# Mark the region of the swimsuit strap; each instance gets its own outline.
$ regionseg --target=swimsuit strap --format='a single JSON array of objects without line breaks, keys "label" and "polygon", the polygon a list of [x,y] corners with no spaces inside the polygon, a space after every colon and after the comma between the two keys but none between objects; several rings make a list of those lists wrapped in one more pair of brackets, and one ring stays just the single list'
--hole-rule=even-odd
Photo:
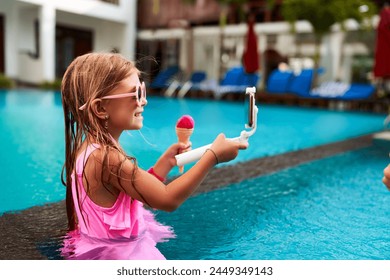
[{"label": "swimsuit strap", "polygon": [[99,149],[100,145],[92,143],[93,144],[88,145],[86,149],[79,155],[76,161],[76,171],[78,175],[82,174],[85,164],[92,152],[93,153],[98,147]]}]

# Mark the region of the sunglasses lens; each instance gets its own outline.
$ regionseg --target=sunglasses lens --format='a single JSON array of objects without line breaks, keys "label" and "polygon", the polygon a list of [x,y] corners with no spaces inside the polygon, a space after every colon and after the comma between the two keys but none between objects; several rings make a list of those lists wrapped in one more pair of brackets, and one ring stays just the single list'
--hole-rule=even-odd
[{"label": "sunglasses lens", "polygon": [[140,89],[139,95],[140,99],[138,100],[141,100],[141,97],[145,99],[146,99],[146,88],[144,83],[142,83],[142,84],[139,89]]},{"label": "sunglasses lens", "polygon": [[137,92],[137,97],[139,102],[141,102],[142,95],[142,91],[141,87],[138,87]]}]

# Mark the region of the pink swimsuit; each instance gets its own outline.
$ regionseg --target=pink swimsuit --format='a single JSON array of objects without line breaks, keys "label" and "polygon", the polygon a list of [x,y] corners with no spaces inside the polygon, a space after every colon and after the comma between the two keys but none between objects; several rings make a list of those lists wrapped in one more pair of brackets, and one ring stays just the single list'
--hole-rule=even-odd
[{"label": "pink swimsuit", "polygon": [[[135,259],[140,260],[161,259],[165,259],[156,247],[156,243],[165,241],[168,238],[175,237],[170,227],[162,225],[155,220],[153,213],[145,209],[142,203],[133,199],[125,193],[121,192],[113,206],[108,208],[102,207],[96,204],[90,199],[86,193],[83,185],[82,174],[85,162],[93,151],[100,147],[97,145],[89,145],[85,152],[78,157],[76,163],[76,169],[78,184],[78,195],[73,173],[72,176],[72,193],[79,224],[79,228],[69,233],[65,239],[61,254],[67,259]],[[78,200],[82,208],[80,209]]]}]

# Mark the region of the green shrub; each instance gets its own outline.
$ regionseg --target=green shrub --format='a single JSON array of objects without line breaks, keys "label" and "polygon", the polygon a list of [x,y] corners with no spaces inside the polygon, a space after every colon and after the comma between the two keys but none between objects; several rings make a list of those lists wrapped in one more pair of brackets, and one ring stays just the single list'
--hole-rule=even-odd
[{"label": "green shrub", "polygon": [[60,79],[56,79],[53,81],[45,81],[42,83],[41,83],[39,87],[42,89],[49,90],[58,90],[58,92],[61,88],[61,84],[62,80]]},{"label": "green shrub", "polygon": [[8,77],[1,73],[0,74],[0,89],[9,89],[14,87],[14,81]]}]

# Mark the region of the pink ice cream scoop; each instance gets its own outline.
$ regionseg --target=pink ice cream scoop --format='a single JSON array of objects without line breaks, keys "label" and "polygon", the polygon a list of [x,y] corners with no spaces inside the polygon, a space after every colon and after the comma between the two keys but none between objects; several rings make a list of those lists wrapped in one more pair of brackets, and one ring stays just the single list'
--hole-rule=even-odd
[{"label": "pink ice cream scoop", "polygon": [[[188,145],[190,141],[189,140],[193,132],[195,123],[193,118],[188,115],[184,115],[177,121],[176,126],[176,133],[178,138],[178,142],[181,143],[185,143],[183,144]],[[184,170],[184,167],[180,165],[179,170],[181,174]]]},{"label": "pink ice cream scoop", "polygon": [[194,120],[191,116],[187,115],[184,115],[177,121],[176,128],[193,129],[195,124]]}]

